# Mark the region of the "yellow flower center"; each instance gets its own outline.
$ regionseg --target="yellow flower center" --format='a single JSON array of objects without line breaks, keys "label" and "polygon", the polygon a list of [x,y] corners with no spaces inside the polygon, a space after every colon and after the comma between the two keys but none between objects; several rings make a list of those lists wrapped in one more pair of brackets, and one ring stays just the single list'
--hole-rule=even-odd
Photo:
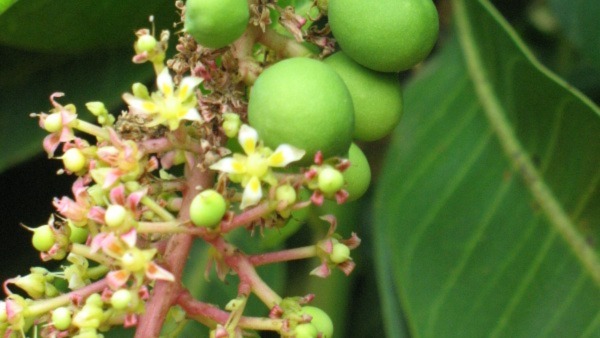
[{"label": "yellow flower center", "polygon": [[257,153],[255,153],[248,156],[247,161],[247,174],[261,178],[267,174],[269,168],[267,160],[264,157]]},{"label": "yellow flower center", "polygon": [[162,111],[163,119],[164,117],[167,121],[168,120],[178,119],[180,114],[181,108],[181,104],[177,98],[173,97],[167,97],[165,100],[164,104],[164,108]]}]

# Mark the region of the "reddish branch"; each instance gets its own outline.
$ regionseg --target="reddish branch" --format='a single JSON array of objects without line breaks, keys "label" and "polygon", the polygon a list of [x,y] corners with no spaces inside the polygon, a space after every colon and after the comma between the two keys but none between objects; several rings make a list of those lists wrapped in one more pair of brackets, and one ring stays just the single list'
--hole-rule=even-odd
[{"label": "reddish branch", "polygon": [[[141,316],[136,332],[135,337],[140,338],[145,338],[158,337],[167,314],[170,308],[175,302],[182,287],[180,283],[182,274],[195,236],[188,234],[175,234],[169,241],[163,256],[164,260],[163,266],[174,275],[177,282],[157,281],[153,290],[152,296],[146,305],[146,312]],[[182,208],[179,216],[181,220],[189,219],[189,206],[195,195],[197,186],[208,187],[213,185],[214,174],[208,171],[203,171],[197,167],[187,170],[187,188],[183,192],[183,197]]]}]

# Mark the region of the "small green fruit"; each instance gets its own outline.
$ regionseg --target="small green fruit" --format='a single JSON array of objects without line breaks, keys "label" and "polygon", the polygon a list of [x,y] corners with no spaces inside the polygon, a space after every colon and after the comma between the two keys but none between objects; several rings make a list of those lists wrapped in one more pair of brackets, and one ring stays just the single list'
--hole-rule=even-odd
[{"label": "small green fruit", "polygon": [[297,325],[295,329],[295,338],[317,338],[318,336],[318,331],[317,329],[313,324],[309,323],[304,323]]},{"label": "small green fruit", "polygon": [[112,307],[118,310],[123,310],[127,308],[131,302],[133,298],[131,291],[130,291],[126,289],[120,289],[118,290],[112,294],[110,301]]},{"label": "small green fruit", "polygon": [[354,138],[363,141],[374,141],[382,138],[389,134],[399,122],[403,111],[402,93],[399,75],[377,72],[362,66],[340,51],[327,58],[324,62],[330,65],[344,81],[350,92],[354,106],[355,115]]},{"label": "small green fruit", "polygon": [[297,196],[296,191],[291,185],[287,184],[286,184],[278,187],[277,187],[275,195],[277,201],[283,201],[287,203],[289,205],[291,205],[296,202]]},{"label": "small green fruit", "polygon": [[193,224],[203,227],[212,227],[220,223],[221,220],[225,214],[227,209],[227,205],[225,200],[221,194],[214,190],[211,189],[205,190],[195,196],[190,205],[190,217]]},{"label": "small green fruit", "polygon": [[388,72],[397,72],[408,69],[424,59],[429,53],[437,40],[439,24],[437,10],[432,0],[380,0],[376,1],[354,0],[330,0],[328,6],[329,23],[333,34],[343,51],[356,61],[364,66],[377,71]]},{"label": "small green fruit", "polygon": [[248,113],[250,125],[255,128],[266,145],[274,149],[281,144],[290,144],[307,152],[300,164],[311,163],[316,153],[320,150],[325,158],[345,154],[350,146],[354,125],[354,111],[350,94],[343,81],[330,66],[320,61],[308,58],[297,57],[280,61],[264,71],[257,79],[250,94]]},{"label": "small green fruit", "polygon": [[49,225],[43,225],[39,227],[34,229],[33,228],[32,244],[37,251],[43,252],[47,251],[52,248],[55,243],[55,239],[53,231]]},{"label": "small green fruit", "polygon": [[69,237],[69,241],[72,243],[79,243],[81,244],[86,242],[88,237],[89,232],[87,228],[75,226],[70,220],[68,224],[70,231]]},{"label": "small green fruit", "polygon": [[314,325],[317,329],[318,332],[322,334],[321,338],[332,338],[333,336],[334,328],[333,323],[328,315],[322,310],[316,307],[310,306],[303,306],[302,309],[302,313],[309,315],[312,317],[310,324]]},{"label": "small green fruit", "polygon": [[342,173],[338,170],[332,167],[325,167],[319,172],[318,177],[318,186],[321,191],[326,195],[333,195],[343,187],[344,183],[344,177]]},{"label": "small green fruit", "polygon": [[348,155],[348,158],[350,162],[350,167],[343,172],[344,179],[346,183],[345,189],[349,194],[348,201],[352,201],[361,197],[367,190],[370,184],[371,176],[371,172],[369,164],[366,157],[362,151],[357,145],[353,143],[350,148]]},{"label": "small green fruit", "polygon": [[240,37],[245,30],[249,20],[250,14],[247,0],[188,0],[186,4],[185,17],[185,30],[194,37],[197,42],[203,46],[211,48],[221,48],[232,43]]},{"label": "small green fruit", "polygon": [[337,243],[333,244],[333,249],[331,255],[330,253],[330,258],[333,263],[338,264],[348,261],[350,258],[350,251],[349,247],[342,243]]}]

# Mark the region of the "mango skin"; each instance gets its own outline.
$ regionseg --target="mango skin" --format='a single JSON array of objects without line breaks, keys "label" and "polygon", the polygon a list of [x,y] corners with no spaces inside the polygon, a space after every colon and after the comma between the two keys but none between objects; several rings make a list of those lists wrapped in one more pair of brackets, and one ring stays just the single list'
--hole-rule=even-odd
[{"label": "mango skin", "polygon": [[259,136],[269,148],[274,149],[281,144],[290,144],[307,152],[299,164],[311,164],[315,154],[320,150],[325,158],[345,155],[350,147],[354,126],[354,111],[351,96],[344,82],[331,67],[321,61],[308,58],[297,57],[281,61],[266,69],[256,80],[250,94],[248,109],[249,124],[258,131]]},{"label": "mango skin", "polygon": [[249,21],[250,14],[247,0],[188,0],[186,4],[186,8],[184,24],[185,31],[192,35],[197,42],[205,47],[217,49],[227,46],[239,38],[244,32]]},{"label": "mango skin", "polygon": [[438,36],[439,24],[438,14],[435,6],[431,0],[379,0],[375,1],[355,0],[330,0],[328,7],[329,23],[333,34],[343,51],[360,64],[374,70],[384,72],[397,72],[409,69],[421,61],[428,55],[435,44]]},{"label": "mango skin", "polygon": [[381,139],[390,133],[399,122],[403,112],[403,105],[402,92],[399,75],[395,74],[377,72],[362,66],[340,51],[325,59],[325,63],[333,67],[338,74],[343,79],[351,94],[354,106],[355,118],[354,138],[363,141],[373,141]]},{"label": "mango skin", "polygon": [[347,157],[351,164],[350,167],[343,172],[344,179],[346,183],[345,190],[349,193],[348,202],[356,200],[365,194],[369,187],[371,179],[371,173],[370,166],[366,157],[360,148],[356,144],[352,143]]}]

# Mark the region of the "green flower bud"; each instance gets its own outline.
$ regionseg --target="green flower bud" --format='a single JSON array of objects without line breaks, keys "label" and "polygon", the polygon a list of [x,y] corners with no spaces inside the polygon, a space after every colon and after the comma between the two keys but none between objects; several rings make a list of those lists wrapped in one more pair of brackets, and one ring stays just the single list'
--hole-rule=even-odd
[{"label": "green flower bud", "polygon": [[275,195],[277,201],[280,202],[284,201],[285,202],[289,205],[291,205],[296,202],[297,196],[296,191],[291,185],[287,184],[277,187]]},{"label": "green flower bud", "polygon": [[81,150],[77,148],[70,148],[63,154],[62,159],[65,168],[72,172],[78,172],[84,169],[87,161],[85,156]]},{"label": "green flower bud", "polygon": [[132,92],[134,96],[140,98],[147,99],[151,98],[147,87],[144,85],[140,83],[134,83],[132,86]]},{"label": "green flower bud", "polygon": [[44,121],[44,129],[49,132],[52,133],[60,131],[62,128],[62,117],[60,113],[53,113],[49,115],[48,115]]},{"label": "green flower bud", "polygon": [[132,295],[131,291],[130,291],[126,289],[121,289],[119,290],[118,290],[112,295],[110,300],[111,304],[115,309],[119,310],[123,310],[127,308],[130,304],[133,298]]},{"label": "green flower bud", "polygon": [[224,113],[223,116],[224,121],[223,122],[223,129],[227,137],[231,138],[235,138],[237,135],[240,128],[242,124],[241,120],[238,114],[232,113]]},{"label": "green flower bud", "polygon": [[333,246],[332,253],[330,254],[330,258],[333,263],[338,264],[348,261],[350,258],[350,251],[349,247],[342,243],[337,242]]},{"label": "green flower bud", "polygon": [[89,111],[95,116],[99,116],[108,114],[108,111],[103,103],[99,101],[92,101],[94,102],[90,102],[86,103],[86,106]]},{"label": "green flower bud", "polygon": [[57,307],[52,313],[52,323],[56,329],[61,330],[65,330],[69,328],[71,324],[72,320],[72,315],[70,310],[66,307]]},{"label": "green flower bud", "polygon": [[110,227],[117,227],[121,226],[124,222],[127,216],[127,210],[122,206],[117,204],[115,205],[110,205],[107,209],[105,215],[105,223]]},{"label": "green flower bud", "polygon": [[33,272],[33,268],[32,273],[22,277],[18,277],[13,280],[13,283],[23,290],[27,292],[28,295],[34,299],[38,299],[44,296],[45,292],[45,287],[46,281],[45,277],[43,273]]},{"label": "green flower bud", "polygon": [[155,48],[157,44],[157,40],[151,35],[145,34],[147,35],[144,35],[140,36],[136,42],[136,47],[139,52],[150,52]]},{"label": "green flower bud", "polygon": [[99,184],[97,184],[90,186],[87,190],[87,191],[91,198],[93,203],[94,204],[98,206],[105,206],[106,204],[105,199],[106,193]]},{"label": "green flower bud", "polygon": [[225,214],[227,209],[227,205],[225,200],[221,194],[214,190],[210,189],[209,190],[205,190],[195,196],[190,205],[190,219],[194,225],[204,227],[212,227],[218,225]]}]

